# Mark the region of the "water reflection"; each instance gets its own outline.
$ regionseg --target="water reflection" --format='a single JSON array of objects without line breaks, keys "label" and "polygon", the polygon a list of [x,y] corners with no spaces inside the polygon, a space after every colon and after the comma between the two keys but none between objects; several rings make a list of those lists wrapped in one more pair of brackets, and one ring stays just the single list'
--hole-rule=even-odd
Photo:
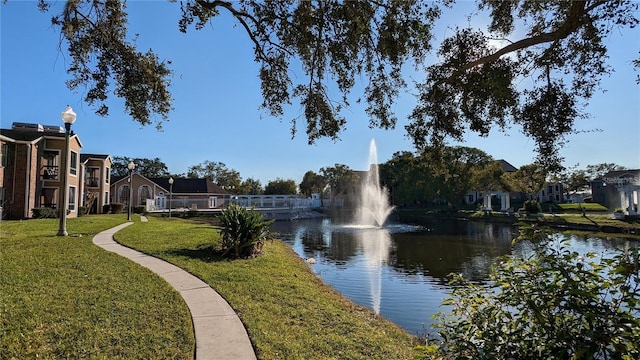
[{"label": "water reflection", "polygon": [[316,262],[313,269],[325,282],[357,303],[368,307],[415,333],[422,332],[424,325],[430,323],[430,316],[437,311],[447,291],[448,274],[455,271],[474,281],[483,282],[496,257],[509,253],[511,241],[515,235],[511,227],[489,226],[480,226],[474,223],[464,223],[440,222],[423,226],[393,225],[383,228],[350,225],[340,220],[325,219],[290,222],[276,222],[272,227],[302,258],[314,258]]},{"label": "water reflection", "polygon": [[[440,304],[450,290],[448,284],[448,273],[462,273],[466,278],[478,283],[485,283],[491,267],[500,256],[511,253],[523,255],[530,251],[526,243],[518,243],[512,247],[512,241],[517,235],[517,229],[507,225],[457,221],[431,221],[420,226],[392,225],[382,229],[351,226],[343,222],[324,219],[274,223],[273,228],[302,258],[314,258],[316,262],[312,269],[329,285],[356,303],[370,308],[415,334],[420,334],[431,325],[430,316],[442,309]],[[572,239],[576,251],[602,254],[612,247],[630,246],[623,240],[615,240],[590,237]]]},{"label": "water reflection", "polygon": [[365,270],[368,276],[370,296],[372,303],[372,309],[379,315],[380,311],[382,288],[382,266],[388,264],[391,245],[391,238],[389,232],[385,229],[373,229],[371,230],[355,232],[354,236],[361,247],[366,260],[365,265]]},{"label": "water reflection", "polygon": [[515,236],[515,229],[507,226],[496,226],[492,224],[472,223],[458,223],[456,227],[452,222],[443,222],[430,227],[428,232],[418,232],[395,234],[394,238],[396,249],[396,253],[392,264],[395,269],[410,274],[423,273],[437,280],[439,284],[444,285],[448,280],[448,273],[462,273],[467,279],[481,283],[486,280],[489,269],[497,257],[510,253],[511,243]]}]

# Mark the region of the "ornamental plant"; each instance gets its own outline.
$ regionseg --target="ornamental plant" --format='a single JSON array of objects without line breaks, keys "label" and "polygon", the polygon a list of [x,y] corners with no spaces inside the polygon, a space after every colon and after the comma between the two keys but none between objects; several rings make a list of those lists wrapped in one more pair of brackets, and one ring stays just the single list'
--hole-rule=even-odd
[{"label": "ornamental plant", "polygon": [[451,313],[436,313],[438,336],[430,344],[419,348],[421,359],[636,359],[640,356],[640,254],[639,248],[624,249],[609,257],[591,253],[581,254],[570,249],[565,240],[554,239],[532,226],[526,229],[523,238],[531,239],[531,251],[525,255],[508,257],[494,267],[490,277],[492,286],[474,284],[457,275],[452,275],[453,290],[443,304],[452,307]]},{"label": "ornamental plant", "polygon": [[222,243],[224,254],[231,254],[236,258],[241,258],[254,257],[260,254],[265,241],[273,238],[270,226],[274,220],[265,220],[262,214],[252,209],[250,210],[235,204],[232,204],[223,210],[220,219]]}]

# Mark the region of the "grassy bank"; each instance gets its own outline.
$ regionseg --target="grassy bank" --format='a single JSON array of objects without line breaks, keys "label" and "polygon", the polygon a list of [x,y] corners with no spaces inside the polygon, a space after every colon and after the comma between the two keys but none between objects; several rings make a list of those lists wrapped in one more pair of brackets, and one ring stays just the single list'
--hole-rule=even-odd
[{"label": "grassy bank", "polygon": [[261,359],[411,359],[416,339],[392,323],[374,314],[371,310],[354,304],[320,281],[303,260],[287,245],[278,241],[268,242],[265,246],[263,255],[255,259],[230,261],[217,258],[213,251],[219,244],[218,231],[211,226],[178,219],[150,218],[148,223],[137,223],[117,233],[116,240],[126,245],[176,264],[202,279],[219,292],[239,314]]},{"label": "grassy bank", "polygon": [[67,228],[72,237],[57,237],[58,220],[3,221],[0,228],[0,317],[2,332],[0,340],[0,359],[42,358],[47,359],[76,358],[130,359],[137,358],[160,359],[193,359],[194,341],[189,313],[180,296],[161,278],[126,259],[100,249],[92,243],[93,235],[127,221],[125,215],[99,215],[67,220]]}]

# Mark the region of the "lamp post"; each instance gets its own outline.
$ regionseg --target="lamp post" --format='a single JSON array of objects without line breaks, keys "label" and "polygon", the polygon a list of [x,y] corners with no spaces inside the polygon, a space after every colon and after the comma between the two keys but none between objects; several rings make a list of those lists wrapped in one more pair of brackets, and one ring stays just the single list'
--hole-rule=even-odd
[{"label": "lamp post", "polygon": [[131,161],[130,161],[127,166],[129,170],[129,199],[127,217],[127,221],[131,221],[131,215],[132,197],[133,193],[132,188],[133,184],[132,183],[132,177],[133,171],[135,168],[135,164]]},{"label": "lamp post", "polygon": [[76,114],[69,105],[67,108],[60,114],[65,125],[65,146],[64,153],[62,157],[61,165],[62,171],[58,171],[62,179],[62,185],[59,198],[60,203],[58,207],[60,214],[59,229],[57,235],[60,236],[67,236],[68,234],[66,228],[66,215],[68,204],[68,178],[69,166],[68,162],[69,144],[71,126],[76,120]]},{"label": "lamp post", "polygon": [[172,195],[172,188],[174,181],[174,180],[171,176],[168,181],[170,186],[170,192],[169,209],[169,218],[171,218],[171,213]]}]

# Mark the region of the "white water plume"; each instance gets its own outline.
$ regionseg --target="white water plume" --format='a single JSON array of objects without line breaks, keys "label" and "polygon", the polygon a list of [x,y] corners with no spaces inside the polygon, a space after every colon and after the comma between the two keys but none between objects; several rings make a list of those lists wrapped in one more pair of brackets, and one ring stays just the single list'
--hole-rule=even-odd
[{"label": "white water plume", "polygon": [[378,168],[377,151],[377,147],[374,139],[370,141],[369,154],[369,168],[366,177],[362,183],[360,194],[360,199],[356,213],[355,224],[360,225],[376,227],[382,227],[385,223],[393,208],[389,203],[387,189],[380,186],[379,172]]}]

